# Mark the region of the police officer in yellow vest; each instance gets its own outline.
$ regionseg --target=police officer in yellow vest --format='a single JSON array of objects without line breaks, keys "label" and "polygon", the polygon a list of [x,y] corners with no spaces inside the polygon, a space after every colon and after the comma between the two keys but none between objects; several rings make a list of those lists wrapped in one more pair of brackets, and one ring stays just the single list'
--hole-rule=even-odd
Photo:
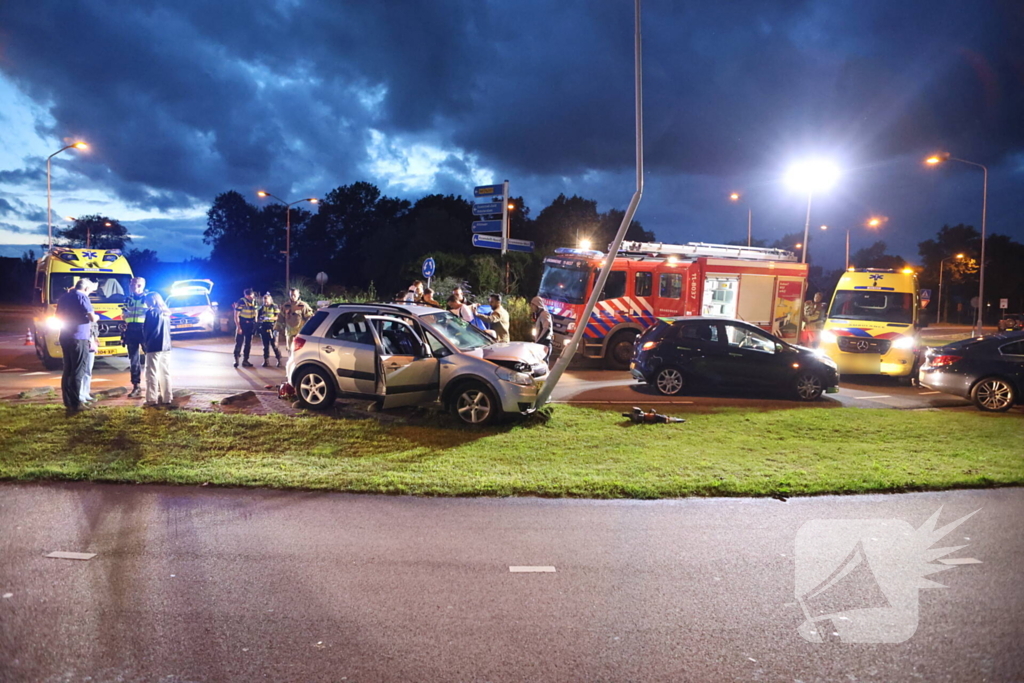
[{"label": "police officer in yellow vest", "polygon": [[257,328],[263,343],[263,352],[264,360],[263,367],[268,367],[270,350],[272,349],[277,359],[277,368],[282,366],[281,354],[277,344],[275,329],[278,325],[278,321],[280,310],[273,300],[272,296],[268,291],[263,298],[263,305],[259,308],[257,320]]},{"label": "police officer in yellow vest", "polygon": [[134,277],[129,284],[129,293],[124,300],[123,317],[126,324],[126,328],[123,334],[123,341],[127,348],[130,365],[130,377],[133,387],[127,396],[131,398],[141,397],[141,377],[144,361],[141,349],[143,338],[143,326],[148,308],[146,302],[145,279],[141,277]]},{"label": "police officer in yellow vest", "polygon": [[254,367],[249,361],[252,338],[255,330],[258,311],[253,291],[250,287],[243,290],[244,296],[233,304],[236,332],[234,351],[234,367],[238,368],[240,353],[243,349],[244,342],[244,358],[242,363],[243,367]]}]

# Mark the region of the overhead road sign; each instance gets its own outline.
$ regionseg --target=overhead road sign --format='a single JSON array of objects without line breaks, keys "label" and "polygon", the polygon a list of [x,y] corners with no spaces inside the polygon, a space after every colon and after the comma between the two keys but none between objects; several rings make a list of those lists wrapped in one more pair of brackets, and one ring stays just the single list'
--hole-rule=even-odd
[{"label": "overhead road sign", "polygon": [[504,221],[500,220],[490,220],[488,221],[474,221],[472,224],[472,233],[502,233]]},{"label": "overhead road sign", "polygon": [[[502,239],[497,236],[475,234],[472,238],[473,246],[484,248],[502,249]],[[507,239],[507,250],[530,253],[534,250],[534,242],[525,240]]]},{"label": "overhead road sign", "polygon": [[502,214],[504,206],[503,202],[488,202],[486,203],[474,204],[472,210],[474,215],[479,216],[484,216]]},{"label": "overhead road sign", "polygon": [[492,185],[478,186],[474,188],[474,197],[480,197],[503,196],[503,184],[494,184]]}]

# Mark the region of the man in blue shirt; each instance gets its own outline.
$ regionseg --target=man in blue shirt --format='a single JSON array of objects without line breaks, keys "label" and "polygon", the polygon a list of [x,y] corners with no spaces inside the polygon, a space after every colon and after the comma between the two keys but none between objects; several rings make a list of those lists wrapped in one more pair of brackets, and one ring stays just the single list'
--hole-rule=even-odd
[{"label": "man in blue shirt", "polygon": [[72,415],[81,410],[81,387],[87,370],[91,325],[98,320],[88,295],[98,287],[94,282],[86,278],[80,278],[74,287],[57,300],[56,317],[61,321],[61,329],[59,337],[63,358],[62,396],[68,415]]}]

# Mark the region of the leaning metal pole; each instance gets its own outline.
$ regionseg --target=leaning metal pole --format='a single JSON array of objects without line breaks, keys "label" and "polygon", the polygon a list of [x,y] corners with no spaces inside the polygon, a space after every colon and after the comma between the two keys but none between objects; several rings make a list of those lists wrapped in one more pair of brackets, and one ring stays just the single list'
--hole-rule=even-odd
[{"label": "leaning metal pole", "polygon": [[547,381],[538,395],[536,407],[541,408],[550,396],[555,386],[573,358],[584,333],[593,310],[610,274],[611,268],[642,196],[644,183],[643,164],[642,72],[641,0],[635,0],[635,106],[636,128],[636,189],[631,199],[614,240],[609,246],[605,260],[583,312],[577,323],[576,329],[568,345],[564,348]]}]

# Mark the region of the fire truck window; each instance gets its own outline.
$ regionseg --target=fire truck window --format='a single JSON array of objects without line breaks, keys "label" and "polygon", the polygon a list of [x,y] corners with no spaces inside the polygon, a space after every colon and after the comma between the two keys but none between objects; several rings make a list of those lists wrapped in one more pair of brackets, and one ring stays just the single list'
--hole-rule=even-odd
[{"label": "fire truck window", "polygon": [[650,296],[652,292],[652,284],[653,276],[651,272],[635,272],[634,295],[640,297]]},{"label": "fire truck window", "polygon": [[626,282],[626,272],[622,271],[611,271],[603,291],[599,300],[605,300],[619,298],[625,296]]},{"label": "fire truck window", "polygon": [[663,298],[670,298],[677,299],[681,297],[682,287],[682,274],[676,273],[664,273],[659,275],[659,296]]}]

